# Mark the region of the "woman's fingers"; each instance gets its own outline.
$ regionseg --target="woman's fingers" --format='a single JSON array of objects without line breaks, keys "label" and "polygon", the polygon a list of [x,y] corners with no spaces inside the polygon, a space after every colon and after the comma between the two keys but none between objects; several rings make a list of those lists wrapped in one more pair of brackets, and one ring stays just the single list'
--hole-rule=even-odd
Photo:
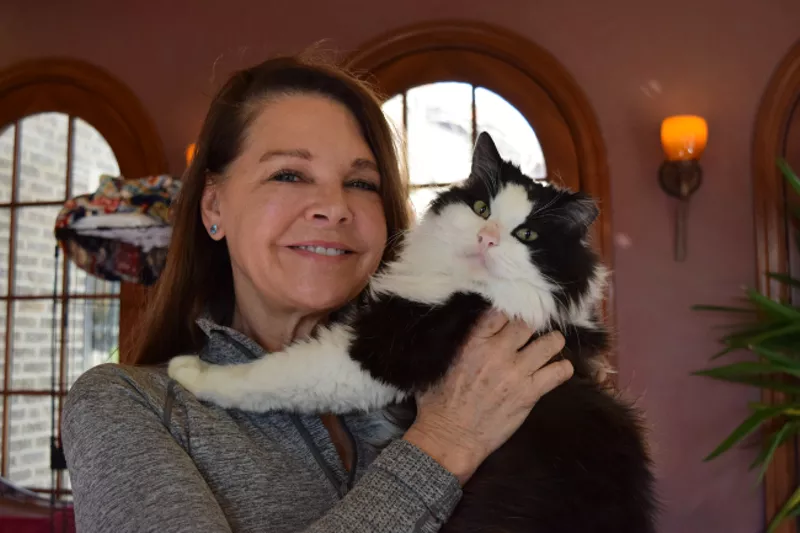
[{"label": "woman's fingers", "polygon": [[530,389],[532,402],[536,402],[543,396],[568,380],[572,376],[574,369],[571,363],[567,360],[551,362],[552,358],[563,350],[565,341],[563,335],[559,332],[552,332],[541,337],[520,352],[518,364],[521,373],[530,377],[533,383]]},{"label": "woman's fingers", "polygon": [[567,360],[562,360],[547,365],[534,372],[531,377],[532,381],[531,393],[534,397],[530,399],[535,403],[546,394],[567,381],[572,377],[574,370],[573,365]]},{"label": "woman's fingers", "polygon": [[563,350],[565,341],[563,336],[559,331],[554,331],[540,337],[520,351],[517,360],[523,372],[530,374],[547,364],[552,358]]}]

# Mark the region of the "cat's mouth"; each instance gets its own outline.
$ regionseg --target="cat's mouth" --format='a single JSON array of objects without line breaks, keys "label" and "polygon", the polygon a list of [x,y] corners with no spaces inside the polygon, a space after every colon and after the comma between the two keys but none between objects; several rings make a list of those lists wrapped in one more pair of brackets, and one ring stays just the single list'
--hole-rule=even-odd
[{"label": "cat's mouth", "polygon": [[485,252],[477,251],[464,253],[464,257],[470,266],[478,267],[484,270],[488,270],[490,266],[490,260]]}]

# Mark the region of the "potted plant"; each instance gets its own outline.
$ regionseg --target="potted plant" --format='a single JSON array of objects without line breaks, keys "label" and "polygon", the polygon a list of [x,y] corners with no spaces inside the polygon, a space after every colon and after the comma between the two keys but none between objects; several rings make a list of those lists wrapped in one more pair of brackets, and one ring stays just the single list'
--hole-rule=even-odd
[{"label": "potted plant", "polygon": [[[749,405],[750,413],[704,460],[708,461],[714,459],[756,432],[768,427],[764,447],[750,467],[760,469],[758,480],[760,484],[777,448],[800,433],[800,379],[800,343],[800,306],[792,305],[790,301],[776,301],[751,288],[747,290],[741,307],[698,305],[692,309],[725,312],[743,319],[732,327],[732,331],[722,337],[723,349],[710,359],[714,360],[736,351],[745,350],[753,357],[748,360],[735,362],[698,371],[691,374],[729,382],[749,385],[782,393],[783,401],[774,404],[754,403]],[[800,515],[800,487],[798,487],[769,524],[768,532],[773,532],[784,520]],[[800,195],[800,179],[782,158],[777,163],[789,185]],[[785,274],[769,273],[769,277],[791,288],[800,288],[800,280]],[[792,212],[794,223],[800,222],[800,209],[795,208]],[[795,244],[800,250],[800,232],[796,232]]]}]

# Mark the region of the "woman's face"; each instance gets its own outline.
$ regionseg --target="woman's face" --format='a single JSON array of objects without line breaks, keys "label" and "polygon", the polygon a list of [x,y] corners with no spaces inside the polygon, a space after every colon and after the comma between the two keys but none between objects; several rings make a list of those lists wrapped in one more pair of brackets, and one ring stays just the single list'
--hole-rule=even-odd
[{"label": "woman's face", "polygon": [[274,311],[293,313],[316,313],[330,311],[343,305],[360,292],[379,265],[387,239],[386,225],[380,193],[381,180],[373,154],[361,134],[357,122],[346,107],[324,96],[312,95],[292,95],[269,100],[256,114],[245,136],[239,157],[230,166],[220,185],[207,185],[203,200],[203,219],[207,228],[216,223],[219,229],[214,238],[226,238],[231,260],[237,299],[255,294]]}]

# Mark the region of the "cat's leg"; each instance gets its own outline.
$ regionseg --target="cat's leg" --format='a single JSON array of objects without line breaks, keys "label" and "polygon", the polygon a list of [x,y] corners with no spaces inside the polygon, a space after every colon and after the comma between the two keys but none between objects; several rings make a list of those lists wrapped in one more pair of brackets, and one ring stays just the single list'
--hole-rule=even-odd
[{"label": "cat's leg", "polygon": [[233,365],[212,365],[193,355],[175,357],[169,362],[168,374],[200,399],[210,401],[223,407],[262,412],[272,410],[312,413],[324,412],[343,413],[359,410],[374,410],[404,398],[405,394],[396,388],[378,381],[351,358],[349,351],[353,335],[346,326],[337,325],[330,328],[322,328],[315,339],[297,341],[280,352],[272,353],[252,362]]}]

